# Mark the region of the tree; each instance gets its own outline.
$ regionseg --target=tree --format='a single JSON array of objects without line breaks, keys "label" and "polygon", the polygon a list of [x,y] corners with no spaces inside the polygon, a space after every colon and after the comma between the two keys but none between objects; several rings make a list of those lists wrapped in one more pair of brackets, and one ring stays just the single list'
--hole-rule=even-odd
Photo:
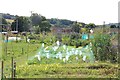
[{"label": "tree", "polygon": [[111,25],[110,28],[116,28],[116,25]]},{"label": "tree", "polygon": [[38,26],[39,24],[40,23],[41,23],[43,17],[43,21],[44,19],[45,21],[45,17],[40,16],[42,15],[36,13],[32,13],[31,18],[30,16],[32,23],[33,26]]},{"label": "tree", "polygon": [[81,28],[81,24],[80,26],[77,22],[74,22],[72,26],[72,30],[77,33],[79,33]]},{"label": "tree", "polygon": [[3,31],[7,31],[8,26],[5,26],[8,24],[6,20],[3,18],[1,19],[2,21],[1,25],[2,23],[3,25],[1,29]]},{"label": "tree", "polygon": [[62,19],[52,18],[47,20],[51,23],[50,24],[57,26],[56,27],[58,26],[59,27],[68,27],[72,25],[73,23],[74,22],[66,19]]},{"label": "tree", "polygon": [[39,14],[35,13],[33,13],[30,18],[32,22],[32,26],[33,25],[36,32],[37,33],[38,33],[45,31],[50,31],[51,24],[50,26],[50,24],[45,17]]},{"label": "tree", "polygon": [[89,29],[94,28],[97,26],[93,23],[90,23],[86,25],[86,28],[91,28]]},{"label": "tree", "polygon": [[2,19],[2,24],[8,24],[6,20],[3,18]]},{"label": "tree", "polygon": [[40,30],[41,32],[46,31],[44,32],[49,31],[50,31],[50,27],[51,27],[50,23],[47,21],[43,21],[39,24]]},{"label": "tree", "polygon": [[18,27],[18,32],[29,31],[30,27],[30,19],[28,17],[24,17],[23,16],[16,18],[16,19],[12,24],[12,30],[16,30],[16,27]]}]

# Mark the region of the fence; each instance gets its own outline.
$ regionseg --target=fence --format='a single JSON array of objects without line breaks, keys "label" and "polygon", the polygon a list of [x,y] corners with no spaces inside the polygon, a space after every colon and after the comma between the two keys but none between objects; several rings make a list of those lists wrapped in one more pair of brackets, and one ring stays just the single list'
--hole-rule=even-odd
[{"label": "fence", "polygon": [[[1,64],[1,79],[10,78],[12,78],[14,80],[15,77],[16,79],[16,63],[13,58],[12,56],[11,61],[11,66],[10,68],[10,64],[5,64],[4,66],[4,61],[2,59]],[[11,75],[10,73],[11,71]],[[7,72],[7,70],[8,70],[8,71]]]}]

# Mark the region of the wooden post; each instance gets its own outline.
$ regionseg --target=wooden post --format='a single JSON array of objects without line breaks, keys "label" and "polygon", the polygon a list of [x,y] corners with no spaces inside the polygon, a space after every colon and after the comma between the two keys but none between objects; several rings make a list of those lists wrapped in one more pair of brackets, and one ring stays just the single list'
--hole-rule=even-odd
[{"label": "wooden post", "polygon": [[16,44],[18,42],[18,38],[17,40],[18,32],[16,35]]},{"label": "wooden post", "polygon": [[8,41],[8,32],[7,30],[6,39],[6,44]]},{"label": "wooden post", "polygon": [[12,59],[11,63],[12,71],[11,77],[13,80],[13,56]]},{"label": "wooden post", "polygon": [[27,54],[27,59],[28,61],[28,56],[29,48],[29,44],[28,42]]},{"label": "wooden post", "polygon": [[7,41],[5,44],[5,50],[4,48],[5,52],[6,57],[7,55]]},{"label": "wooden post", "polygon": [[14,73],[13,78],[15,78],[16,72],[16,62],[14,62],[14,70],[13,70],[14,72],[13,75]]},{"label": "wooden post", "polygon": [[3,72],[4,66],[3,64],[3,60],[1,64],[2,65],[1,70],[1,79],[3,79],[3,74],[4,76]]},{"label": "wooden post", "polygon": [[26,44],[27,42],[27,33],[25,34],[26,36]]},{"label": "wooden post", "polygon": [[105,20],[103,23],[103,33],[105,33]]}]

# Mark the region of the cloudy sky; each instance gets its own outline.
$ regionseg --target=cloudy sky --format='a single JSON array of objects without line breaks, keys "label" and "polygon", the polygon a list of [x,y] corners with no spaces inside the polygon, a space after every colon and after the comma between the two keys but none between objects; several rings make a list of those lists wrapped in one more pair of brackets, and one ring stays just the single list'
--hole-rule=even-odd
[{"label": "cloudy sky", "polygon": [[107,25],[107,23],[117,23],[118,21],[118,3],[120,0],[0,0],[0,13],[9,13],[15,15],[25,16],[29,16],[31,15],[30,12],[31,11],[38,13],[46,17],[47,18],[52,18],[67,19],[75,21],[83,22],[88,23],[103,24],[103,21],[105,21]]}]

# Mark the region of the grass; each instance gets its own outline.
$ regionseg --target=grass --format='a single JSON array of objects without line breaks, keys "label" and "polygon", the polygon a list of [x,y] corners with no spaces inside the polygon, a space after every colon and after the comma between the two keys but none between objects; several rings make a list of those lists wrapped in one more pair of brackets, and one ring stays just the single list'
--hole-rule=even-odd
[{"label": "grass", "polygon": [[5,47],[6,43],[3,43],[3,45],[4,45],[2,49],[3,49],[2,57],[4,61],[4,72],[6,76],[10,77],[11,73],[11,57],[15,58],[14,59],[14,61],[16,61],[17,66],[22,65],[22,64],[25,65],[27,61],[27,58],[28,60],[29,56],[31,56],[35,55],[37,50],[40,46],[39,44],[34,44],[22,42],[17,42],[19,43],[14,42],[11,42],[7,43],[7,54],[5,50],[6,45]]},{"label": "grass", "polygon": [[[21,42],[15,43],[17,42],[11,42],[7,43],[7,55],[4,50],[4,76],[7,76],[5,77],[10,78],[11,76],[11,57],[13,56],[17,64],[16,69],[16,77],[19,78],[116,78],[118,75],[118,70],[120,70],[120,67],[118,67],[118,64],[114,64],[107,62],[102,62],[88,63],[84,62],[78,63],[67,63],[61,64],[57,63],[47,64],[36,64],[28,65],[27,63],[27,59],[32,56],[34,56],[41,45],[42,44],[36,44]],[[5,44],[3,45],[4,49],[5,49]]]},{"label": "grass", "polygon": [[[40,44],[34,44],[22,42],[17,42],[19,43],[13,42],[8,42],[10,43],[5,44],[7,43],[4,43],[4,54],[5,57],[8,56],[10,57],[7,57],[7,59],[13,56],[14,58],[18,58],[24,55],[25,56],[27,54],[31,55],[36,52],[36,51],[40,46]],[[7,45],[7,54],[5,51],[6,46],[5,45]]]},{"label": "grass", "polygon": [[[43,64],[35,65],[37,64],[31,65],[23,65],[17,66],[17,77],[20,78],[90,78],[88,77],[97,78],[116,78],[118,74],[117,75],[118,66],[117,64],[99,63],[93,63],[95,64],[87,63],[83,63],[79,64],[75,63],[73,64]],[[88,68],[92,66],[93,66],[95,67],[93,68]],[[101,65],[105,67],[104,68],[102,67],[101,66]],[[95,68],[98,67],[100,68]]]}]

